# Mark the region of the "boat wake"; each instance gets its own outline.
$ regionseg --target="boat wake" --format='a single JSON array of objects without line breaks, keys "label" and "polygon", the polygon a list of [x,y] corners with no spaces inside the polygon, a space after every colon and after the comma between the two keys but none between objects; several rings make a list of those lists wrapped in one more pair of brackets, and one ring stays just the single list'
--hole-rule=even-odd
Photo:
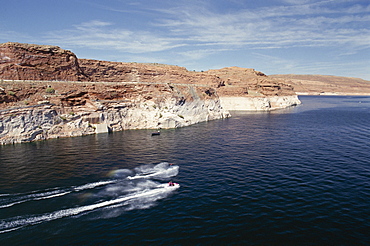
[{"label": "boat wake", "polygon": [[146,165],[135,168],[136,174],[133,176],[128,176],[127,179],[147,179],[151,178],[160,180],[165,179],[176,176],[178,174],[179,170],[179,166],[170,164],[166,162],[164,162],[159,164],[152,166],[154,165]]},{"label": "boat wake", "polygon": [[116,182],[114,179],[109,181],[102,181],[69,188],[65,189],[56,188],[48,190],[42,191],[33,191],[28,193],[12,194],[3,194],[0,198],[0,209],[13,206],[22,203],[30,201],[42,200],[61,196],[66,195],[72,192],[76,191],[80,191],[88,189],[92,189],[96,187],[105,185],[110,184]]},{"label": "boat wake", "polygon": [[[96,211],[99,215],[97,218],[104,218],[118,216],[124,212],[135,209],[145,209],[154,206],[158,200],[168,197],[172,192],[180,187],[178,184],[170,186],[166,183],[160,183],[157,179],[153,180],[149,179],[156,177],[163,180],[177,175],[179,167],[170,165],[167,163],[161,163],[157,165],[146,165],[136,168],[135,171],[123,171],[123,169],[113,172],[114,179],[89,183],[78,186],[74,186],[65,188],[56,188],[45,190],[32,191],[28,193],[8,194],[2,194],[0,197],[0,214],[8,215],[4,219],[0,216],[0,234],[16,230],[23,227],[37,224],[58,219],[89,214]],[[21,206],[26,206],[26,210],[32,208],[38,212],[31,215],[27,214],[25,215],[19,214],[24,211]],[[136,172],[135,178],[130,179],[126,176]],[[50,211],[44,210],[51,207],[54,208]],[[144,178],[138,177],[145,176]]]}]

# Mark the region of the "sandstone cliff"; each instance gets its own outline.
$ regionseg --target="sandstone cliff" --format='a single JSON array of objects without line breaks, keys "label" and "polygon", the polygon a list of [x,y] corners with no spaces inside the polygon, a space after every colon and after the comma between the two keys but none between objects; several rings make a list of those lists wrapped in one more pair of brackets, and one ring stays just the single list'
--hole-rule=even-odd
[{"label": "sandstone cliff", "polygon": [[83,72],[88,76],[91,81],[118,82],[128,81],[135,82],[150,82],[186,84],[200,84],[214,87],[223,81],[215,76],[204,73],[188,71],[186,68],[177,66],[153,63],[148,64],[144,63],[134,63],[114,62],[83,59],[79,59],[79,64]]},{"label": "sandstone cliff", "polygon": [[[8,95],[11,91],[11,97],[17,97],[14,101],[7,103],[10,107],[0,110],[0,144],[17,143],[45,139],[61,137],[77,136],[110,131],[120,131],[126,129],[153,129],[182,127],[200,122],[229,117],[229,113],[222,108],[214,89],[203,87],[169,84],[118,83],[84,82],[46,82],[40,81],[24,82],[2,81],[0,93]],[[30,93],[26,95],[22,91],[27,91]]]},{"label": "sandstone cliff", "polygon": [[358,78],[342,77],[338,76],[320,75],[304,75],[286,74],[284,75],[270,75],[270,77],[283,79],[293,86],[296,93],[302,95],[370,95],[370,81],[365,80]]},{"label": "sandstone cliff", "polygon": [[160,64],[153,64],[114,62],[103,61],[84,59],[79,59],[70,51],[64,50],[56,46],[34,45],[8,42],[0,45],[0,79],[13,80],[40,80],[73,81],[116,82],[151,82],[186,84],[200,84],[218,88],[218,93],[223,96],[276,96],[295,95],[293,88],[283,80],[271,78],[260,72],[258,72],[253,69],[231,67],[203,72],[197,72],[189,71],[182,67]]},{"label": "sandstone cliff", "polygon": [[256,71],[252,69],[236,67],[228,67],[226,68],[206,71],[207,74],[214,75],[221,79],[222,83],[219,85],[218,92],[220,96],[248,96],[252,97],[265,96],[288,96],[295,95],[294,91],[292,86],[281,79],[270,78],[261,72]]},{"label": "sandstone cliff", "polygon": [[68,136],[77,136],[102,132],[149,128],[154,129],[180,127],[204,121],[229,117],[228,110],[269,110],[286,107],[300,103],[291,86],[278,79],[272,79],[260,72],[254,70],[234,67],[202,72],[189,71],[182,67],[168,65],[112,62],[83,59],[78,59],[72,52],[64,50],[56,46],[34,45],[15,43],[0,44],[0,143],[13,143]]},{"label": "sandstone cliff", "polygon": [[0,79],[21,80],[62,80],[75,81],[88,80],[79,67],[78,60],[75,54],[70,51],[61,49],[57,46],[41,45],[14,43],[6,43],[0,44]]},{"label": "sandstone cliff", "polygon": [[222,106],[227,110],[243,110],[266,111],[284,108],[297,105],[301,103],[296,95],[292,86],[281,79],[271,78],[261,72],[246,68],[234,67],[206,71],[207,74],[214,75],[221,79],[221,83],[219,83],[217,90]]}]

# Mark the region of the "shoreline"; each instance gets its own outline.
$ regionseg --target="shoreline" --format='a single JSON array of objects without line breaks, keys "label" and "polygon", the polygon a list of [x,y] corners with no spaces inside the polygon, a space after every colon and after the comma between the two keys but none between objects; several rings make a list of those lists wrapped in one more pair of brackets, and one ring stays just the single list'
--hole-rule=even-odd
[{"label": "shoreline", "polygon": [[299,96],[370,96],[370,93],[353,93],[337,92],[333,92],[315,93],[297,92],[296,91],[296,95]]}]

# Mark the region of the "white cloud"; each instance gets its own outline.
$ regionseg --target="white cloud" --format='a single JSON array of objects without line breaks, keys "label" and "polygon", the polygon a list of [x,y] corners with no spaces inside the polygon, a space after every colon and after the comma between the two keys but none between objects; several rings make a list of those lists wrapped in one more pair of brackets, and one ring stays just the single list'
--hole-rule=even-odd
[{"label": "white cloud", "polygon": [[294,5],[301,5],[306,4],[310,2],[310,0],[284,0],[283,3],[286,3]]},{"label": "white cloud", "polygon": [[322,61],[318,60],[314,62],[310,60],[302,59],[294,58],[296,59],[287,59],[276,56],[268,55],[256,52],[254,52],[253,56],[260,61],[260,67],[262,67],[264,72],[271,74],[293,73],[298,74],[313,74],[334,75],[341,76],[356,77],[366,79],[370,79],[368,72],[364,68],[364,64],[370,66],[370,60],[364,61],[353,61],[330,59],[326,61]]},{"label": "white cloud", "polygon": [[73,29],[50,32],[45,35],[45,41],[52,43],[56,43],[62,46],[70,46],[85,47],[93,49],[105,49],[116,50],[121,52],[140,53],[162,51],[181,46],[175,39],[168,37],[162,37],[155,34],[156,33],[141,31],[134,31],[122,28],[113,28],[116,26],[112,23],[94,20],[93,21],[79,24],[80,25],[75,25]]},{"label": "white cloud", "polygon": [[[236,48],[243,46],[250,48],[259,48],[264,49],[273,47],[277,48],[316,46],[335,46],[348,45],[355,46],[361,44],[362,48],[365,44],[359,41],[369,34],[369,29],[366,28],[369,23],[369,16],[348,14],[350,12],[367,13],[369,8],[361,9],[356,7],[350,8],[329,8],[334,1],[324,1],[308,4],[312,1],[304,1],[307,5],[281,6],[257,9],[255,10],[242,10],[232,13],[218,13],[212,12],[205,8],[193,8],[185,7],[180,9],[176,8],[162,11],[169,17],[160,21],[157,25],[168,28],[173,36],[183,37],[190,43],[207,46],[218,46],[222,47],[229,46],[237,46]],[[289,1],[298,4],[299,0]],[[344,35],[346,31],[349,35]],[[362,26],[365,28],[358,28]]]},{"label": "white cloud", "polygon": [[[239,8],[230,8],[224,11],[216,8],[214,2],[210,0],[202,0],[196,1],[188,0],[170,1],[165,0],[155,10],[144,4],[134,5],[122,1],[122,9],[99,5],[98,8],[111,11],[116,15],[122,14],[122,21],[112,18],[101,20],[93,20],[75,25],[68,29],[50,32],[45,34],[41,42],[57,45],[75,50],[79,48],[87,48],[91,50],[103,50],[117,57],[124,55],[125,59],[134,58],[144,61],[184,64],[190,64],[195,67],[206,66],[196,64],[197,61],[208,62],[206,57],[221,57],[229,51],[250,54],[251,50],[266,54],[271,50],[281,49],[281,54],[288,53],[297,48],[310,48],[310,51],[318,52],[327,48],[331,50],[337,50],[336,59],[357,55],[370,49],[370,5],[356,0],[326,0],[322,1],[308,0],[280,0],[281,5],[273,5],[266,7],[251,7],[247,4],[238,4],[233,1]],[[297,64],[306,64],[298,61],[302,58],[296,57],[288,60],[280,59],[265,60],[287,70],[293,68],[300,69]]]},{"label": "white cloud", "polygon": [[[271,6],[252,9],[238,9],[231,12],[219,12],[211,11],[206,1],[201,1],[199,5],[191,4],[185,4],[181,1],[171,4],[172,8],[155,9],[150,11],[162,14],[161,19],[146,19],[142,26],[151,26],[145,30],[104,21],[94,20],[76,25],[72,29],[50,32],[45,37],[47,42],[70,46],[87,47],[93,49],[110,49],[128,53],[140,53],[157,52],[182,47],[179,53],[187,57],[195,59],[203,58],[206,53],[196,51],[202,49],[213,50],[236,49],[271,49],[297,47],[347,46],[354,50],[358,50],[370,47],[369,37],[370,31],[368,27],[370,18],[367,14],[370,10],[370,5],[361,8],[355,4],[349,7],[333,6],[348,1],[338,0],[315,1],[311,0],[281,0],[292,5]],[[139,13],[140,9],[133,8],[132,12]],[[149,9],[142,9],[144,14]],[[111,11],[122,11],[117,8]],[[104,9],[111,9],[108,5]],[[138,8],[144,8],[140,4]]]},{"label": "white cloud", "polygon": [[189,60],[198,60],[204,58],[213,54],[217,54],[218,53],[233,50],[231,49],[226,49],[228,48],[222,49],[213,49],[205,48],[201,49],[196,49],[180,52],[177,53],[182,56],[182,62]]},{"label": "white cloud", "polygon": [[19,42],[19,40],[31,40],[32,42],[33,38],[31,36],[21,33],[15,31],[11,31],[3,30],[0,29],[0,40],[4,40],[6,42]]}]

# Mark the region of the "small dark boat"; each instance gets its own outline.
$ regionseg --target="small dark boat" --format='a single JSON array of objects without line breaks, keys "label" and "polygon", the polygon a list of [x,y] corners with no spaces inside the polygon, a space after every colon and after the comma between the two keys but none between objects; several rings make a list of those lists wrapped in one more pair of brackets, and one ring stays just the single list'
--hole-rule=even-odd
[{"label": "small dark boat", "polygon": [[154,132],[150,135],[154,136],[157,135],[160,135],[160,131],[156,131],[158,132]]}]

